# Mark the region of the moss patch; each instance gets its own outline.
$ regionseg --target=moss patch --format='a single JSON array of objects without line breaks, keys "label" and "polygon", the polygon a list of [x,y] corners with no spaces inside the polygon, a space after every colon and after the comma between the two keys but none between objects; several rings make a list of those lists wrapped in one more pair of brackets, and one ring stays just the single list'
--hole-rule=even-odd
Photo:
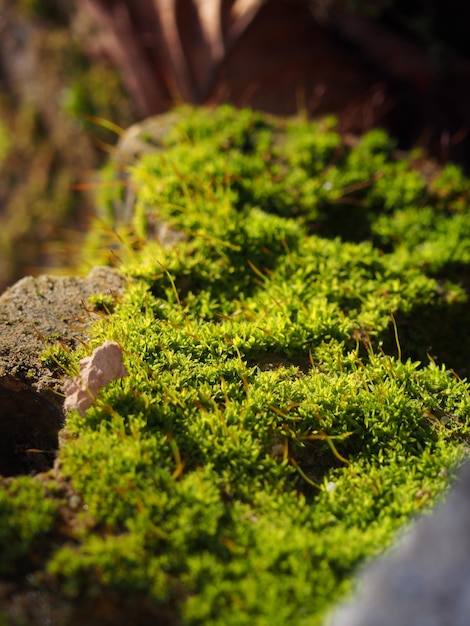
[{"label": "moss patch", "polygon": [[[215,111],[187,111],[166,137],[166,152],[141,158],[132,170],[137,202],[130,246],[121,246],[122,269],[133,280],[111,314],[93,327],[88,351],[106,339],[120,341],[130,376],[105,388],[84,417],[71,413],[67,427],[69,442],[60,452],[60,476],[68,480],[81,500],[65,538],[57,517],[50,522],[49,552],[37,568],[35,585],[69,598],[71,605],[121,599],[124,617],[141,606],[140,621],[164,615],[167,624],[320,624],[329,608],[345,593],[358,566],[390,544],[397,530],[441,495],[467,448],[470,399],[468,384],[448,368],[463,366],[469,353],[463,340],[467,322],[467,287],[462,278],[467,264],[467,181],[451,166],[426,177],[409,158],[395,159],[392,141],[377,130],[348,146],[335,131],[333,122],[276,121],[251,112],[223,107]],[[437,334],[430,321],[443,313],[456,321],[444,343],[448,367],[439,363],[441,346],[428,348]],[[158,220],[185,235],[174,247],[165,248],[152,234]],[[25,551],[21,544],[10,562],[15,569]]]}]

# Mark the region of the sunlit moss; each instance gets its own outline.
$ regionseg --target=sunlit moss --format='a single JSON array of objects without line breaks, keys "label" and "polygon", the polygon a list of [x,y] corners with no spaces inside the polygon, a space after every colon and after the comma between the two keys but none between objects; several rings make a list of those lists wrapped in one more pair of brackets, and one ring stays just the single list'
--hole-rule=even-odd
[{"label": "sunlit moss", "polygon": [[[60,474],[80,496],[86,521],[64,541],[54,537],[41,564],[42,583],[59,590],[72,603],[111,592],[170,611],[173,622],[189,625],[321,624],[327,610],[347,591],[357,567],[389,545],[399,529],[440,497],[465,453],[469,434],[470,387],[449,369],[462,362],[464,344],[443,343],[432,360],[425,355],[437,334],[429,319],[438,314],[455,318],[455,334],[467,330],[466,290],[454,263],[468,270],[464,213],[453,208],[460,198],[445,196],[446,180],[432,188],[407,160],[394,160],[391,140],[381,131],[368,135],[353,146],[344,145],[331,122],[279,122],[253,112],[223,109],[188,111],[170,133],[166,152],[138,159],[131,172],[137,201],[133,225],[115,239],[114,260],[129,277],[127,290],[110,314],[91,328],[89,350],[107,339],[120,342],[129,376],[107,386],[84,416],[71,412],[67,424],[68,442],[60,452]],[[163,221],[184,235],[174,246],[162,246],[151,225]],[[45,355],[70,368],[83,354],[63,354],[58,349]],[[451,256],[445,240],[455,242]],[[449,198],[446,216],[440,206]]]}]

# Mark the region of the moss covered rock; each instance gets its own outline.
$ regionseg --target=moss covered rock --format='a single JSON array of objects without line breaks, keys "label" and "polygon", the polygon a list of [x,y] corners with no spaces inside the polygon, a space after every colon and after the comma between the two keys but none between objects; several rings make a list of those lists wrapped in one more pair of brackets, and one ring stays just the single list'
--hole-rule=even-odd
[{"label": "moss covered rock", "polygon": [[[470,218],[466,207],[469,183],[455,167],[424,169],[416,156],[396,156],[391,139],[377,130],[353,142],[338,135],[333,121],[277,120],[225,107],[215,110],[185,110],[163,139],[164,150],[138,158],[130,170],[136,203],[130,224],[117,228],[112,256],[129,279],[127,290],[110,315],[93,325],[88,344],[74,354],[75,362],[107,339],[121,344],[129,376],[104,388],[84,416],[70,412],[66,427],[68,440],[51,475],[39,475],[44,498],[33,498],[27,511],[18,497],[7,497],[19,478],[6,482],[0,541],[8,541],[9,567],[5,574],[20,590],[34,588],[54,610],[53,596],[68,605],[68,624],[84,618],[102,624],[163,622],[188,625],[321,624],[327,611],[348,590],[357,567],[389,545],[396,532],[441,495],[468,448],[469,385],[454,372],[464,373],[469,353],[465,333],[468,322],[467,284]],[[20,517],[42,520],[36,531],[12,542],[10,529]],[[180,234],[172,247],[159,240],[160,224]],[[110,238],[90,235],[90,252]],[[35,492],[39,478],[21,478]]]}]

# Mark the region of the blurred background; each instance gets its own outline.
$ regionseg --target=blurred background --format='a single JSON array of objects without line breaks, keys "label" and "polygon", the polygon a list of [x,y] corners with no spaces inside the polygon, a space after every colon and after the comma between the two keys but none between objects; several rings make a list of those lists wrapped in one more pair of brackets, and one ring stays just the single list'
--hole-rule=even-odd
[{"label": "blurred background", "polygon": [[452,160],[470,171],[470,3],[457,0],[203,0],[0,0],[0,291],[25,274],[36,274],[49,268],[67,268],[79,254],[81,238],[94,211],[94,172],[105,162],[123,129],[150,115],[162,113],[179,103],[210,104],[229,102],[278,114],[337,115],[341,133],[360,133],[374,126],[383,126],[396,137],[400,148],[422,147],[441,163]]}]

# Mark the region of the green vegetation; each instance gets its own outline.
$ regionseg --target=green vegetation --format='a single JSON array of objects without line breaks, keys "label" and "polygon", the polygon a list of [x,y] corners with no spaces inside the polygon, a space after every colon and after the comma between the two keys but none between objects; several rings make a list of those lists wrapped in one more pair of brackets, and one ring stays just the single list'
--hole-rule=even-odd
[{"label": "green vegetation", "polygon": [[[111,592],[165,616],[166,623],[192,625],[321,625],[329,608],[349,589],[356,567],[388,546],[399,529],[439,497],[466,451],[469,432],[470,388],[449,367],[464,371],[469,352],[465,337],[468,320],[467,285],[470,217],[466,207],[470,185],[452,165],[425,177],[410,159],[395,159],[391,139],[375,130],[349,147],[335,131],[333,120],[280,122],[252,112],[223,107],[215,111],[185,110],[167,137],[165,152],[140,158],[131,172],[138,199],[131,233],[119,234],[121,269],[130,277],[127,292],[111,313],[92,328],[89,350],[109,339],[121,342],[129,376],[108,386],[83,417],[73,412],[67,421],[68,442],[61,451],[60,473],[85,503],[65,541],[51,520],[49,548],[36,578],[39,584],[68,597],[73,604]],[[185,236],[173,247],[164,247],[155,236],[155,225],[161,220]],[[14,499],[5,526],[26,514]],[[56,356],[57,362],[77,362],[84,353]],[[44,503],[32,501],[28,517],[37,515]],[[18,544],[15,568],[25,554],[24,541]],[[447,330],[435,321],[453,319],[455,325]],[[1,548],[10,538],[0,529]]]},{"label": "green vegetation", "polygon": [[31,562],[32,558],[38,560],[37,552],[44,552],[45,545],[40,542],[44,540],[44,535],[50,528],[54,520],[57,504],[51,499],[47,498],[46,489],[39,483],[24,477],[20,477],[0,491],[0,541],[2,556],[0,567],[0,577],[10,579],[14,573],[31,570],[37,563]]}]

